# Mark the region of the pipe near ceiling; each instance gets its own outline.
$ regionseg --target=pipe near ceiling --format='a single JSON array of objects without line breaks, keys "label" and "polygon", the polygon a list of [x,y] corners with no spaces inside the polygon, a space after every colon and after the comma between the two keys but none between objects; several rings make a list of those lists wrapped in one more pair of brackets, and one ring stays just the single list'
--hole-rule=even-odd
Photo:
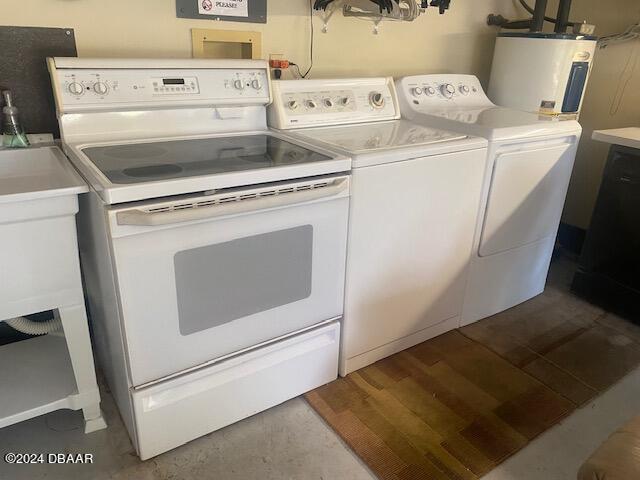
[{"label": "pipe near ceiling", "polygon": [[541,32],[543,29],[547,4],[547,0],[536,0],[533,16],[531,20],[530,31],[533,32]]},{"label": "pipe near ceiling", "polygon": [[569,19],[570,12],[572,0],[560,0],[559,3],[555,26],[554,31],[557,33],[565,33],[567,27],[570,24]]}]

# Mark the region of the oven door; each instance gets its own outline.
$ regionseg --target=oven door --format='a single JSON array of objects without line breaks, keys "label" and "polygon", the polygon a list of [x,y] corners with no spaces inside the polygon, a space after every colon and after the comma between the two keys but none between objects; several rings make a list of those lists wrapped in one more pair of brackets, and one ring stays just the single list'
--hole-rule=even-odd
[{"label": "oven door", "polygon": [[339,176],[217,192],[213,195],[142,204],[108,210],[124,334],[127,346],[133,385],[137,386],[204,365],[215,360],[305,329],[342,315],[349,191],[349,176]]}]

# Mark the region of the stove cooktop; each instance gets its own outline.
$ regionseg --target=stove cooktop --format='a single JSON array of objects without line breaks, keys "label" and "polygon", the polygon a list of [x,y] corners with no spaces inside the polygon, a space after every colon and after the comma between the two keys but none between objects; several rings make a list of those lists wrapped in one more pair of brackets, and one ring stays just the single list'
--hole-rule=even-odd
[{"label": "stove cooktop", "polygon": [[167,141],[90,147],[86,147],[82,151],[89,159],[107,178],[112,184],[132,184],[207,175],[228,173],[287,166],[327,160],[332,158],[319,153],[270,135],[259,134],[253,135]]}]

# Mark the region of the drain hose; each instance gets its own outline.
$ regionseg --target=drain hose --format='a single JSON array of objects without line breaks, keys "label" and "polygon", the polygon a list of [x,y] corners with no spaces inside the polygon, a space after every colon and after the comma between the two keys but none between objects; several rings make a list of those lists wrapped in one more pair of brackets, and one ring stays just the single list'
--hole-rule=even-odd
[{"label": "drain hose", "polygon": [[5,320],[6,323],[14,329],[22,333],[33,335],[44,335],[60,329],[61,325],[61,320],[55,317],[49,320],[42,322],[36,322],[24,317],[18,317],[11,319]]}]

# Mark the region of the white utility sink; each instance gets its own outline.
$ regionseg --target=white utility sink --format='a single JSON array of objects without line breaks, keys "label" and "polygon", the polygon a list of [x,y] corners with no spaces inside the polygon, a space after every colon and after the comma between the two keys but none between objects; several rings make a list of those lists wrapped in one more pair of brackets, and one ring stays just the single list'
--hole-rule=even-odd
[{"label": "white utility sink", "polygon": [[83,409],[86,433],[105,427],[99,407],[100,398],[96,380],[84,302],[78,255],[75,220],[78,209],[78,195],[89,190],[60,149],[54,145],[16,150],[4,149],[0,150],[0,322],[44,311],[52,311],[60,319],[64,336],[53,333],[0,347],[0,365],[11,365],[0,373],[0,428],[62,408]]},{"label": "white utility sink", "polygon": [[[0,263],[3,275],[0,279],[0,320],[51,309],[47,302],[34,302],[35,299],[57,298],[60,292],[80,291],[75,272],[78,256],[76,241],[75,216],[78,210],[78,195],[89,190],[60,149],[54,146],[15,150],[0,150]],[[74,303],[81,300],[72,295]]]},{"label": "white utility sink", "polygon": [[61,150],[54,146],[20,149],[0,149],[0,203],[24,201],[52,197],[81,194],[88,191],[86,184],[74,169]]}]

